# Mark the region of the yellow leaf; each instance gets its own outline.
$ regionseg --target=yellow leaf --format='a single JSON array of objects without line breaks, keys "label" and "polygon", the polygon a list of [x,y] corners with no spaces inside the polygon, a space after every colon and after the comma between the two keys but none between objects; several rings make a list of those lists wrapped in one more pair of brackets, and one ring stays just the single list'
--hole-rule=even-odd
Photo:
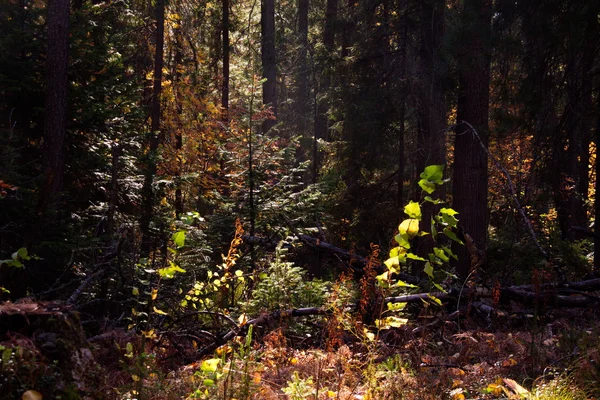
[{"label": "yellow leaf", "polygon": [[410,218],[412,219],[407,219],[403,221],[402,222],[399,226],[399,231],[400,235],[406,235],[410,238],[414,237],[418,234],[419,230],[419,221],[416,219]]},{"label": "yellow leaf", "polygon": [[136,382],[138,382],[140,380],[139,376],[135,375],[131,375],[132,380]]},{"label": "yellow leaf", "polygon": [[256,372],[255,372],[253,376],[253,381],[255,384],[259,384],[261,381],[261,377],[260,373]]},{"label": "yellow leaf", "polygon": [[152,300],[155,300],[157,297],[158,290],[159,289],[156,288],[152,289],[151,296]]},{"label": "yellow leaf", "polygon": [[327,397],[330,398],[334,398],[336,397],[336,393],[334,391],[328,390],[326,393]]},{"label": "yellow leaf", "polygon": [[246,314],[242,314],[238,317],[238,321],[240,325],[241,326],[242,326],[246,324],[248,320]]},{"label": "yellow leaf", "polygon": [[290,362],[292,365],[296,365],[298,363],[298,359],[295,357],[291,359]]},{"label": "yellow leaf", "polygon": [[22,400],[41,400],[43,397],[41,393],[34,390],[28,390],[22,394]]},{"label": "yellow leaf", "polygon": [[153,307],[154,312],[160,315],[168,315],[167,313],[161,310],[156,308],[157,307]]}]

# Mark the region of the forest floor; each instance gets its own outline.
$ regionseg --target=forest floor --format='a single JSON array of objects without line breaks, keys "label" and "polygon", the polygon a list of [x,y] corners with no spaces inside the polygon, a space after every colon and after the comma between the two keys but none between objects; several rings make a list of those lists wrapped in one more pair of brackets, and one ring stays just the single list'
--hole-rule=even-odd
[{"label": "forest floor", "polygon": [[251,339],[240,337],[216,350],[214,357],[186,364],[164,348],[153,348],[151,357],[130,356],[128,366],[110,369],[105,382],[110,393],[118,398],[174,399],[191,398],[218,399],[391,399],[594,399],[600,392],[600,314],[595,310],[563,309],[550,311],[542,319],[526,314],[500,317],[484,327],[477,325],[477,321],[462,321],[461,325],[469,328],[459,330],[455,320],[433,325],[430,320],[381,331],[373,339],[349,335],[347,330],[332,335],[331,329],[322,335],[329,338],[324,342],[308,335],[293,335],[291,329],[278,328]]}]

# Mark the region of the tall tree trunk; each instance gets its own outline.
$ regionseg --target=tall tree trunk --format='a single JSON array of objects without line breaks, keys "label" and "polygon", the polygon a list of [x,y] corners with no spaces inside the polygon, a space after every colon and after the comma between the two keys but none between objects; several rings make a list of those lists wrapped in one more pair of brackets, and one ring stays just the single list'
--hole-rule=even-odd
[{"label": "tall tree trunk", "polygon": [[[261,38],[262,48],[261,52],[262,60],[263,78],[266,79],[263,84],[263,104],[270,107],[274,118],[277,116],[276,78],[276,71],[277,67],[276,60],[275,37],[275,0],[261,0]],[[275,123],[275,121],[272,117],[263,122],[263,133],[268,132]]]},{"label": "tall tree trunk", "polygon": [[[319,139],[328,140],[328,122],[327,113],[330,106],[324,97],[328,92],[331,82],[331,75],[327,65],[322,70],[322,75],[320,85],[315,87],[315,108],[314,131],[313,141],[312,174],[312,182],[316,183],[318,176],[319,165],[318,142]],[[327,0],[323,33],[323,42],[327,55],[332,54],[335,44],[335,23],[337,18],[338,0]]]},{"label": "tall tree trunk", "polygon": [[65,142],[67,119],[68,71],[69,23],[69,0],[49,0],[47,7],[48,48],[47,53],[47,87],[45,115],[43,151],[44,183],[40,195],[37,211],[44,215],[49,209],[56,208],[63,185],[65,170]]},{"label": "tall tree trunk", "polygon": [[145,178],[142,190],[142,213],[140,221],[140,227],[142,236],[141,255],[146,256],[151,252],[152,242],[150,232],[150,224],[152,217],[154,201],[153,182],[157,167],[156,161],[158,149],[161,137],[160,129],[161,107],[161,93],[164,45],[164,32],[165,0],[157,0],[156,7],[156,44],[154,62],[154,70],[153,93],[151,111],[151,131],[149,137],[149,149],[146,164]]},{"label": "tall tree trunk", "polygon": [[297,99],[298,103],[299,127],[300,133],[304,135],[306,132],[308,111],[308,74],[309,70],[307,60],[308,38],[308,20],[309,0],[298,0],[298,30],[299,38],[298,43],[299,47],[299,57],[297,77],[298,87]]},{"label": "tall tree trunk", "polygon": [[600,143],[600,78],[597,85],[596,108],[596,123],[595,142],[596,148],[595,155],[596,153],[595,166],[595,199],[594,206],[595,216],[594,231],[596,234],[594,238],[594,266],[596,272],[600,272],[600,159],[599,155]]},{"label": "tall tree trunk", "polygon": [[230,46],[229,33],[230,29],[229,18],[229,12],[230,4],[229,0],[223,0],[222,19],[222,42],[223,51],[222,49],[223,57],[222,61],[223,67],[223,74],[222,91],[221,104],[223,115],[223,119],[226,123],[229,118],[229,101],[230,67]]},{"label": "tall tree trunk", "polygon": [[[462,32],[465,39],[458,50],[459,64],[459,85],[456,138],[454,157],[453,192],[453,207],[459,214],[461,229],[472,238],[475,245],[479,251],[486,251],[487,231],[489,215],[487,202],[488,188],[488,164],[487,155],[482,146],[487,147],[488,139],[489,88],[490,80],[492,0],[465,0],[462,12]],[[469,274],[472,264],[471,256],[465,246],[453,246],[459,258],[457,273],[464,278]],[[473,126],[478,134],[478,138],[471,130],[463,121]]]},{"label": "tall tree trunk", "polygon": [[406,63],[408,31],[406,12],[403,18],[402,48],[400,80],[401,78],[400,91],[399,125],[398,138],[398,164],[397,187],[397,202],[398,222],[400,223],[402,218],[404,202],[404,181],[405,159],[406,112],[406,99],[408,96],[408,90],[406,68]]},{"label": "tall tree trunk", "polygon": [[[184,203],[181,178],[181,170],[183,167],[183,163],[180,157],[183,145],[183,124],[182,120],[183,110],[182,79],[182,75],[181,71],[183,67],[183,38],[181,26],[181,21],[179,21],[174,29],[175,45],[174,68],[174,80],[176,108],[177,115],[175,137],[175,148],[177,156],[176,179],[175,204],[174,203],[175,211],[177,216],[181,215],[184,211]],[[179,5],[178,3],[178,14],[180,14]]]},{"label": "tall tree trunk", "polygon": [[[446,161],[445,146],[446,132],[446,104],[443,83],[445,76],[444,62],[442,56],[442,50],[444,38],[444,20],[445,0],[422,0],[421,5],[421,18],[420,25],[421,41],[419,51],[420,79],[419,84],[419,105],[418,110],[419,124],[417,164],[417,173],[422,172],[427,165],[444,165]],[[434,244],[431,236],[425,236],[419,239],[417,253],[426,259],[428,254],[432,252]],[[439,206],[431,203],[426,203],[423,208],[423,220],[427,227],[433,215],[439,210]],[[443,199],[445,194],[441,186],[436,194]],[[421,271],[413,271],[414,275]]]}]

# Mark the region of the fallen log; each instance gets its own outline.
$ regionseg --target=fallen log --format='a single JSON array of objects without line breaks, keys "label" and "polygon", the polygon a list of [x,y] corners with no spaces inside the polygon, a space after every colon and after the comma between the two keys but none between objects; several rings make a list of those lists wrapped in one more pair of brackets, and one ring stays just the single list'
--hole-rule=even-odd
[{"label": "fallen log", "polygon": [[[551,283],[540,285],[546,291],[528,291],[535,289],[534,285],[513,286],[506,288],[500,288],[501,302],[503,297],[507,297],[511,300],[531,304],[543,301],[547,306],[562,307],[590,307],[597,306],[600,302],[600,298],[586,294],[579,294],[575,296],[557,295],[555,291],[558,287],[565,290],[575,288],[581,291],[597,289],[600,282],[600,278],[577,282]],[[281,310],[263,314],[240,325],[236,325],[228,331],[219,335],[215,341],[202,349],[196,354],[195,359],[199,359],[215,350],[220,346],[239,336],[246,335],[250,327],[269,326],[296,317],[316,315],[328,315],[332,313],[331,309],[323,307],[304,308]],[[435,298],[441,300],[454,300],[471,295],[475,298],[492,298],[493,292],[486,288],[480,288],[470,289],[466,288],[462,290],[453,289],[449,292],[435,292],[411,294],[383,298],[384,304],[391,303],[406,303],[431,300]],[[480,301],[474,301],[470,304],[489,321],[493,315],[506,315],[495,307]],[[357,304],[348,304],[345,309],[351,311],[359,309]]]}]

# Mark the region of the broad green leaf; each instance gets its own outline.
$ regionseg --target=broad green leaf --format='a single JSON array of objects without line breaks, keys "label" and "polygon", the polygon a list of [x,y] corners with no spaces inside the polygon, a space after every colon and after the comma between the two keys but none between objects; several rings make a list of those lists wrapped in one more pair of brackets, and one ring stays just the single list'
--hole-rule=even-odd
[{"label": "broad green leaf", "polygon": [[409,239],[410,238],[414,238],[419,232],[419,221],[416,219],[412,218],[410,219],[405,219],[399,226],[399,232],[401,236],[407,235]]},{"label": "broad green leaf", "polygon": [[422,180],[419,180],[418,184],[422,189],[423,190],[429,194],[433,193],[435,190],[435,185],[434,183],[430,181],[425,179],[420,179]]},{"label": "broad green leaf", "polygon": [[399,266],[400,261],[398,256],[394,257],[392,257],[386,260],[384,263],[388,269],[391,269],[395,267]]},{"label": "broad green leaf", "polygon": [[405,254],[407,250],[403,247],[398,246],[393,248],[392,248],[389,253],[389,256],[390,258],[395,257],[399,257]]},{"label": "broad green leaf", "polygon": [[451,208],[441,208],[440,211],[440,213],[450,215],[455,215],[460,214],[457,211]]},{"label": "broad green leaf", "polygon": [[450,257],[455,258],[453,259],[458,260],[458,256],[453,253],[452,251],[449,247],[443,246],[445,247],[442,247],[445,253]]},{"label": "broad green leaf", "polygon": [[457,212],[452,213],[444,212],[448,210],[455,211],[451,209],[446,209],[444,208],[440,210],[440,214],[442,219],[444,223],[452,227],[457,227],[458,221],[454,216]]},{"label": "broad green leaf", "polygon": [[410,249],[411,245],[410,247],[409,238],[405,235],[397,234],[394,238],[399,245],[399,246],[405,249]]},{"label": "broad green leaf", "polygon": [[405,206],[404,211],[409,217],[414,219],[421,220],[422,215],[420,206],[418,202],[411,201]]},{"label": "broad green leaf", "polygon": [[446,293],[447,291],[439,284],[435,282],[432,282],[435,288],[436,288],[440,291]]},{"label": "broad green leaf", "polygon": [[237,270],[236,269],[235,274],[238,277],[242,277],[243,275],[243,271],[239,270]]},{"label": "broad green leaf", "polygon": [[444,251],[445,250],[435,247],[434,246],[433,251],[436,257],[445,262],[449,262],[450,261],[449,258]]},{"label": "broad green leaf", "polygon": [[179,248],[183,247],[185,243],[186,232],[182,230],[176,232],[172,235],[172,239],[176,246]]},{"label": "broad green leaf", "polygon": [[444,229],[443,232],[446,236],[452,240],[453,240],[460,244],[464,244],[456,235],[451,229],[447,227],[447,228]]},{"label": "broad green leaf", "polygon": [[392,286],[397,287],[415,288],[417,288],[418,286],[411,284],[405,282],[401,280],[399,280]]},{"label": "broad green leaf", "polygon": [[216,372],[219,364],[221,360],[217,358],[212,358],[214,359],[203,360],[201,366],[201,370],[204,372]]},{"label": "broad green leaf", "polygon": [[390,311],[401,311],[405,308],[407,304],[406,302],[398,303],[394,303],[388,302],[387,305],[387,309]]},{"label": "broad green leaf", "polygon": [[424,267],[424,273],[426,273],[429,277],[433,279],[433,268],[431,264],[432,263],[426,262],[425,266]]},{"label": "broad green leaf", "polygon": [[446,202],[440,199],[433,199],[433,198],[429,196],[425,196],[424,199],[426,201],[435,204],[441,204]]},{"label": "broad green leaf", "polygon": [[420,261],[425,261],[427,260],[423,258],[412,253],[407,253],[406,256],[406,258],[413,260]]},{"label": "broad green leaf", "polygon": [[443,180],[444,165],[432,165],[425,167],[424,171],[420,175],[420,177],[429,181],[439,184],[441,184]]},{"label": "broad green leaf", "polygon": [[18,249],[16,253],[17,253],[18,257],[24,260],[29,260],[32,258],[28,255],[28,251],[27,248],[23,247],[19,249]]},{"label": "broad green leaf", "polygon": [[215,381],[212,379],[207,379],[209,378],[205,379],[204,378],[203,385],[207,387],[211,387],[215,385]]},{"label": "broad green leaf", "polygon": [[133,287],[132,290],[132,295],[134,296],[138,296],[139,294],[139,289],[137,287]]}]

